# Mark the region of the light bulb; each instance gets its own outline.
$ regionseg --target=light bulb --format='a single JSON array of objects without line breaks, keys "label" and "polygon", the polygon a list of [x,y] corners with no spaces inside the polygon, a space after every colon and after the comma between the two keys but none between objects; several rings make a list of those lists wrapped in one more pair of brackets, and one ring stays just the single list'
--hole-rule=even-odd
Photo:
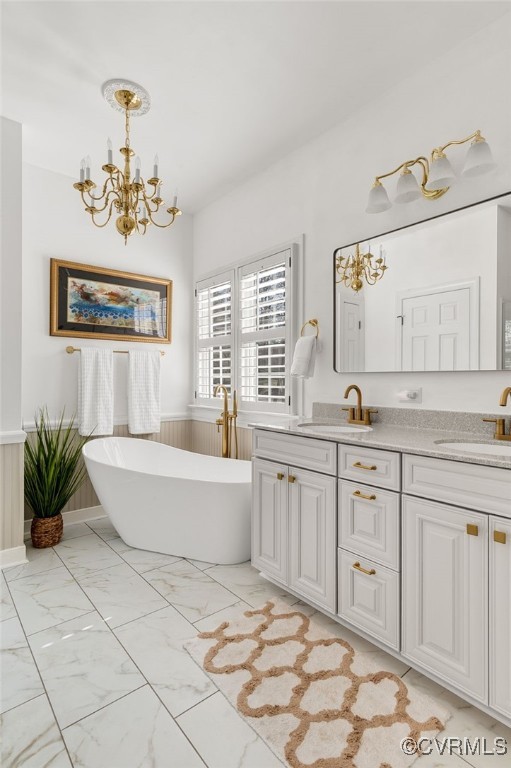
[{"label": "light bulb", "polygon": [[107,163],[111,165],[112,163],[113,158],[112,151],[112,143],[110,138],[108,138],[107,141]]},{"label": "light bulb", "polygon": [[468,149],[462,173],[462,177],[470,177],[484,174],[496,168],[496,164],[494,160],[489,145],[483,138],[474,140]]},{"label": "light bulb", "polygon": [[445,155],[435,156],[431,163],[427,185],[428,189],[435,190],[439,190],[450,186],[457,181],[454,171],[450,162]]},{"label": "light bulb", "polygon": [[378,213],[387,210],[392,206],[384,186],[379,181],[374,184],[369,193],[367,206],[366,209],[366,213]]},{"label": "light bulb", "polygon": [[421,192],[415,176],[408,168],[405,168],[399,177],[396,190],[397,192],[393,202],[400,204],[410,202],[417,199],[421,196]]}]

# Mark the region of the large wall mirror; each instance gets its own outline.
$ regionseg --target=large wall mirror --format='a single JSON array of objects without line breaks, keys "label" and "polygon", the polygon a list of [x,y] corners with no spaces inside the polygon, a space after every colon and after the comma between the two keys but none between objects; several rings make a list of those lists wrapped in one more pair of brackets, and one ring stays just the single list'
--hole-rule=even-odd
[{"label": "large wall mirror", "polygon": [[335,296],[334,327],[334,345],[335,371],[343,372],[511,370],[511,192],[416,224],[337,249],[334,254]]}]

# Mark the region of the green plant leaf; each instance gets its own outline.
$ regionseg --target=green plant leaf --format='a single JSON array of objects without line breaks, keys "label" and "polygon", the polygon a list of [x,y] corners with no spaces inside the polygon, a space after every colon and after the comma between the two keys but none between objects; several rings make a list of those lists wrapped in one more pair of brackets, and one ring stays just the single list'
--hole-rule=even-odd
[{"label": "green plant leaf", "polygon": [[74,425],[75,420],[73,415],[68,425],[64,427],[64,409],[55,427],[52,427],[47,410],[44,406],[35,417],[36,431],[29,435],[25,443],[25,500],[36,517],[52,517],[60,513],[69,500],[85,481],[86,470],[82,457],[82,449],[91,436],[80,436]]}]

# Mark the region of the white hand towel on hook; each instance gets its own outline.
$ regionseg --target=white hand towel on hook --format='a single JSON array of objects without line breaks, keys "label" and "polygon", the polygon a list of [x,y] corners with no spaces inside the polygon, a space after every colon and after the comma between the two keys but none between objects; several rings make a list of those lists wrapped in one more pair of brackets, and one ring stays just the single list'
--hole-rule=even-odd
[{"label": "white hand towel on hook", "polygon": [[139,351],[129,350],[128,398],[128,426],[130,434],[146,434],[160,432],[160,366],[161,356],[159,351]]},{"label": "white hand towel on hook", "polygon": [[300,378],[310,378],[314,375],[315,363],[317,344],[317,340],[316,336],[302,336],[297,341],[295,348],[290,372],[292,376]]},{"label": "white hand towel on hook", "polygon": [[82,347],[80,355],[80,365],[78,381],[78,411],[77,415],[80,435],[86,436],[92,433],[96,435],[113,435],[113,354],[112,350],[89,347]]}]

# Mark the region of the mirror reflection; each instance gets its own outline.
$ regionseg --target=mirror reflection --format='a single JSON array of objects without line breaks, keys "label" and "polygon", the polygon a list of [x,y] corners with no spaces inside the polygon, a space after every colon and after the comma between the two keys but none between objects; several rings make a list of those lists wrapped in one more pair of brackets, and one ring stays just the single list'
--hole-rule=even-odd
[{"label": "mirror reflection", "polygon": [[511,370],[511,193],[418,224],[337,249],[334,254],[336,283],[334,328],[335,344],[335,370],[341,372]]}]

